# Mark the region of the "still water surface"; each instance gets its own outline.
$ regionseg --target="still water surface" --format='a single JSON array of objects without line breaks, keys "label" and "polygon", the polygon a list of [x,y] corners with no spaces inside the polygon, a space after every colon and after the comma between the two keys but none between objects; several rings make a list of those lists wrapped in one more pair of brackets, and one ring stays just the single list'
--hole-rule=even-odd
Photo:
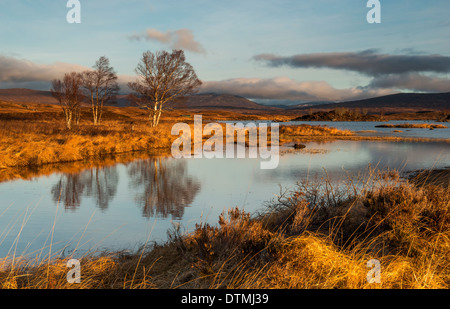
[{"label": "still water surface", "polygon": [[[450,122],[439,122],[428,120],[392,120],[390,121],[385,121],[381,122],[373,121],[291,121],[278,123],[280,126],[287,125],[302,125],[325,126],[332,127],[343,130],[349,130],[355,132],[359,135],[364,136],[391,136],[395,137],[418,138],[445,139],[450,139]],[[404,123],[413,124],[438,124],[446,126],[448,128],[431,129],[433,130],[422,128],[390,128],[376,127],[379,125],[389,124],[394,125],[406,124]],[[244,124],[251,122],[253,123],[266,122],[270,123],[270,121],[263,120],[251,121],[240,121]],[[237,122],[235,121],[221,121],[224,122]]]},{"label": "still water surface", "polygon": [[[450,138],[450,123],[446,122],[427,121],[417,120],[392,120],[390,121],[379,122],[349,121],[335,122],[329,121],[307,121],[303,122],[297,121],[284,123],[287,125],[297,125],[301,124],[318,125],[325,125],[339,129],[350,130],[358,133],[358,135],[367,136],[392,136],[399,137],[422,138],[439,138],[446,139]],[[404,123],[413,124],[438,124],[446,126],[448,128],[433,129],[433,130],[421,128],[390,128],[376,127],[380,125],[390,124],[395,125],[406,124]]]},{"label": "still water surface", "polygon": [[260,210],[283,189],[293,189],[298,180],[323,176],[324,170],[334,179],[344,178],[347,173],[365,170],[368,164],[382,168],[388,167],[398,169],[404,172],[417,169],[450,166],[450,144],[441,142],[429,142],[413,143],[407,142],[335,141],[325,143],[313,142],[307,143],[306,152],[286,153],[281,156],[278,168],[271,170],[261,170],[259,159],[193,159],[151,158],[124,164],[88,169],[72,173],[57,173],[28,180],[18,180],[0,183],[0,258],[8,256],[40,253],[44,255],[65,249],[64,254],[76,251],[81,254],[87,250],[134,250],[147,241],[165,241],[168,230],[174,222],[180,223],[185,230],[190,231],[200,222],[216,223],[221,211],[237,206],[251,212]]}]

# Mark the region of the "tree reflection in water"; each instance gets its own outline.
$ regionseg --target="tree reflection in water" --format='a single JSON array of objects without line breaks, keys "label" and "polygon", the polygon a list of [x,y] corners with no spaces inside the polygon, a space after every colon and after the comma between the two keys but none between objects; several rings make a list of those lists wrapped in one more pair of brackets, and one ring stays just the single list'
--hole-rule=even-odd
[{"label": "tree reflection in water", "polygon": [[148,217],[158,216],[166,219],[169,215],[174,219],[182,219],[185,207],[192,203],[195,197],[200,190],[200,182],[187,174],[186,163],[184,160],[161,158],[153,158],[133,162],[128,165],[128,173],[130,177],[130,186],[137,192],[135,198],[142,208],[143,216]]},{"label": "tree reflection in water", "polygon": [[97,206],[102,210],[106,210],[116,194],[119,177],[116,166],[105,166],[103,167],[96,167],[76,173],[66,173],[62,174],[58,182],[52,187],[51,192],[54,201],[63,203],[65,209],[75,210],[80,207],[82,195],[95,198]]},{"label": "tree reflection in water", "polygon": [[[188,175],[185,161],[181,160],[162,158],[150,158],[152,159],[138,160],[125,164],[129,182],[130,196],[134,195],[136,203],[142,208],[142,216],[147,217],[159,216],[165,218],[170,216],[174,219],[182,219],[184,212],[184,208],[192,203],[195,197],[200,190],[200,182]],[[97,207],[106,211],[117,192],[119,173],[116,165],[110,166],[96,167],[75,173],[65,173],[61,175],[57,183],[52,186],[51,192],[54,203],[62,203],[65,209],[75,211],[80,207],[83,196],[95,198]]]}]

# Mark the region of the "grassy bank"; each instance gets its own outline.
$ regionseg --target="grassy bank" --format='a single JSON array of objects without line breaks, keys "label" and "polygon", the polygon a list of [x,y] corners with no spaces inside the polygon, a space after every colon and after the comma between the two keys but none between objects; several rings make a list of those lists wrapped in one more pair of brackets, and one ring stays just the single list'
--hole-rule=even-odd
[{"label": "grassy bank", "polygon": [[[0,268],[0,286],[4,288],[237,288],[352,288],[448,288],[450,283],[450,192],[441,186],[429,185],[418,186],[408,181],[401,180],[395,171],[370,171],[363,176],[337,184],[327,179],[298,183],[296,189],[281,196],[268,204],[261,213],[251,215],[238,209],[233,209],[219,217],[217,225],[200,224],[189,234],[183,233],[181,228],[173,227],[168,243],[144,246],[133,254],[120,252],[91,255],[81,259],[82,277],[80,284],[69,284],[66,279],[67,271],[66,263],[69,258],[48,260],[38,263],[32,260],[19,259]],[[370,259],[378,259],[381,264],[381,283],[368,283],[366,277],[369,270],[366,264]]]},{"label": "grassy bank", "polygon": [[[272,120],[285,117],[281,115],[242,113],[227,111],[191,111],[173,110],[163,114],[160,125],[156,128],[150,128],[146,111],[131,107],[124,108],[106,107],[102,124],[94,127],[90,118],[90,109],[86,107],[82,109],[81,123],[70,131],[66,130],[59,105],[0,103],[0,181],[10,180],[18,178],[27,179],[31,177],[56,171],[78,168],[88,168],[94,165],[108,164],[112,161],[130,160],[151,155],[170,155],[172,142],[177,137],[171,135],[171,127],[178,122],[186,122],[192,127],[194,114],[203,114],[203,125],[220,120]],[[425,141],[440,141],[449,142],[449,139],[435,139],[367,136],[360,136],[353,132],[325,126],[310,125],[288,126],[281,125],[280,130],[280,144],[305,143],[310,141],[357,140],[418,142]],[[204,135],[202,142],[206,141],[211,135]],[[225,126],[222,122],[223,132],[225,132]],[[270,144],[270,126],[269,128],[269,146]]]},{"label": "grassy bank", "polygon": [[[94,126],[90,118],[90,109],[86,107],[82,109],[82,115],[80,124],[75,126],[73,130],[66,130],[64,124],[59,106],[45,105],[24,105],[9,103],[3,103],[0,113],[0,169],[25,167],[34,168],[49,164],[83,161],[101,158],[111,155],[138,152],[149,152],[163,154],[169,154],[172,143],[176,137],[171,135],[171,127],[178,122],[184,122],[193,125],[193,115],[183,111],[169,111],[163,115],[160,125],[156,128],[150,127],[146,112],[137,108],[128,107],[124,108],[109,107],[105,108],[102,124]],[[350,132],[319,126],[304,126],[296,127],[282,127],[280,131],[280,140],[290,140],[293,136],[312,137],[351,136]],[[253,115],[218,111],[210,112],[203,113],[204,125],[212,121],[228,119],[244,120],[253,119],[274,119],[274,115]],[[208,136],[202,137],[205,141]]]},{"label": "grassy bank", "polygon": [[131,117],[118,114],[113,114],[100,125],[95,126],[87,120],[83,121],[71,131],[64,129],[57,113],[49,115],[45,118],[28,120],[24,119],[10,119],[0,121],[0,137],[2,142],[0,146],[0,168],[13,167],[26,167],[41,166],[45,164],[80,161],[95,157],[103,157],[107,155],[140,151],[149,151],[170,148],[171,142],[170,127],[166,122],[157,128],[150,128],[140,114],[133,121]]}]

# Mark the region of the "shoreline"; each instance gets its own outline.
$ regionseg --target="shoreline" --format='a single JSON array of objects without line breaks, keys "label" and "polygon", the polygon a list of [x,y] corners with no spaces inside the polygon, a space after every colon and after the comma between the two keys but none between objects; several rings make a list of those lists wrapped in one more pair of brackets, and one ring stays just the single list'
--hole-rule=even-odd
[{"label": "shoreline", "polygon": [[[254,121],[263,120],[270,120],[289,121],[289,116],[280,114],[262,113],[248,113],[233,111],[205,111],[175,110],[166,112],[158,128],[150,128],[148,121],[148,116],[146,112],[135,107],[106,107],[102,123],[96,126],[92,124],[90,108],[82,108],[81,120],[80,124],[70,131],[65,130],[59,106],[47,105],[33,105],[33,111],[13,104],[7,105],[0,112],[0,138],[2,142],[0,146],[0,173],[13,169],[24,167],[33,168],[40,168],[49,164],[70,164],[75,162],[90,161],[107,156],[131,153],[148,152],[159,154],[169,153],[173,142],[177,137],[171,135],[171,127],[176,123],[181,122],[193,125],[193,114],[202,114],[205,123],[229,121],[229,119]],[[358,135],[357,131],[340,130],[332,127],[305,124],[307,125],[280,125],[280,144],[296,142],[343,140],[359,140],[409,142],[443,142],[450,143],[450,139],[385,136],[368,136]]]},{"label": "shoreline", "polygon": [[422,186],[431,185],[442,186],[445,188],[450,188],[450,166],[447,166],[443,168],[429,169],[423,169],[412,171],[407,175],[406,179],[413,183],[417,186]]},{"label": "shoreline", "polygon": [[[43,175],[47,175],[55,172],[67,170],[69,171],[86,169],[95,166],[112,165],[132,161],[138,159],[148,158],[158,156],[171,157],[170,151],[170,147],[163,147],[159,148],[147,148],[136,150],[120,152],[111,152],[99,154],[72,160],[65,160],[40,163],[42,164],[8,166],[4,167],[0,166],[0,182],[22,179],[29,179]],[[351,141],[397,142],[409,142],[446,143],[450,143],[450,139],[428,138],[420,138],[385,136],[374,136],[344,135],[342,136],[337,135],[333,136],[299,136],[288,139],[280,137],[280,147],[285,147],[294,149],[293,146],[288,144],[304,143],[320,141],[325,141],[329,142],[346,140]]]},{"label": "shoreline", "polygon": [[[112,251],[101,251],[89,252],[78,259],[82,268],[82,281],[75,285],[67,281],[67,262],[73,256],[57,257],[57,252],[50,258],[38,261],[25,257],[16,257],[12,266],[4,259],[0,259],[0,284],[3,288],[64,289],[126,289],[130,288],[153,289],[218,289],[321,289],[340,288],[349,289],[448,288],[449,276],[448,268],[449,224],[448,202],[450,198],[449,191],[442,187],[420,186],[401,181],[398,173],[373,170],[373,180],[380,186],[363,188],[350,186],[347,197],[338,195],[340,187],[329,187],[326,192],[314,191],[317,184],[306,182],[298,185],[297,189],[266,206],[262,212],[253,214],[234,208],[229,208],[218,218],[218,225],[198,224],[193,232],[185,233],[174,227],[167,242],[144,244],[134,252]],[[382,265],[382,284],[372,284],[366,280],[366,262],[376,258]]]},{"label": "shoreline", "polygon": [[[264,206],[264,213],[249,214],[233,208],[218,218],[218,225],[198,224],[193,232],[184,235],[174,225],[167,242],[144,244],[141,249],[132,252],[100,251],[90,252],[80,259],[85,280],[78,286],[71,285],[66,281],[67,259],[54,256],[39,263],[27,257],[15,257],[15,266],[9,269],[6,260],[0,260],[0,287],[7,288],[154,288],[231,288],[399,288],[398,281],[410,288],[423,287],[447,288],[448,274],[438,260],[445,260],[448,242],[441,244],[439,248],[426,246],[436,244],[436,238],[447,239],[448,230],[428,232],[444,223],[432,221],[440,220],[449,214],[445,210],[449,192],[442,187],[432,188],[429,182],[417,185],[389,173],[395,185],[386,185],[384,192],[372,185],[367,188],[369,195],[362,191],[351,199],[339,199],[329,212],[321,213],[322,206],[307,207],[306,202],[333,196],[333,200],[322,200],[326,203],[335,203],[334,197],[339,197],[338,191],[322,196],[307,196],[316,192],[314,186],[306,187],[278,200],[271,209]],[[12,136],[18,138],[27,134],[40,139],[36,145],[46,146],[46,152],[63,151],[59,146],[66,145],[68,153],[80,155],[81,147],[87,147],[94,155],[86,155],[67,163],[44,163],[34,160],[29,168],[11,167],[0,169],[0,182],[16,179],[28,179],[55,172],[71,172],[98,166],[119,164],[153,156],[170,156],[170,146],[175,136],[169,135],[172,124],[180,121],[192,122],[181,117],[174,117],[155,129],[150,129],[145,121],[136,124],[133,132],[127,131],[129,127],[126,122],[107,121],[100,127],[85,126],[66,136],[62,133],[46,135],[20,131]],[[293,126],[280,130],[280,145],[295,149],[287,144],[320,141],[350,141],[450,143],[450,139],[419,138],[387,136],[362,136],[352,132],[312,125],[303,127]],[[380,260],[391,279],[376,286],[367,284],[365,263],[374,257]],[[422,283],[415,280],[430,269],[437,269],[433,281]],[[425,221],[416,221],[427,233],[414,230],[415,225],[410,223],[421,216],[427,217]],[[439,259],[428,262],[429,252],[439,253]],[[25,149],[37,151],[42,149],[24,142]],[[425,266],[410,276],[412,267],[418,264]],[[138,150],[118,153],[119,146]],[[340,243],[343,234],[351,237]],[[38,127],[38,132],[46,132],[47,128]],[[386,227],[394,217],[396,222]],[[423,205],[416,209],[415,202]],[[362,238],[352,239],[360,233]],[[411,247],[415,255],[409,255]],[[105,138],[107,145],[100,143]],[[30,158],[36,153],[29,152]],[[415,212],[425,210],[419,215]],[[379,229],[380,233],[371,234]]]}]

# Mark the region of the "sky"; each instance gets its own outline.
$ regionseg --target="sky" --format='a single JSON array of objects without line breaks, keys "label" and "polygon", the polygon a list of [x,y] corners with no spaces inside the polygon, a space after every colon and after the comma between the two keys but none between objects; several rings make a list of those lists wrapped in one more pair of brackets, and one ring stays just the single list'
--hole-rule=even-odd
[{"label": "sky", "polygon": [[243,96],[258,102],[293,103],[313,101],[336,101],[353,100],[401,92],[450,92],[450,1],[446,0],[379,0],[381,23],[369,23],[366,16],[372,9],[365,0],[247,0],[243,1],[191,0],[107,0],[80,0],[80,23],[69,23],[66,16],[74,7],[67,7],[68,0],[0,0],[0,88],[25,88],[49,90],[51,80],[71,71],[80,71],[91,68],[100,56],[107,56],[118,74],[122,91],[126,92],[126,83],[136,78],[135,69],[144,51],[183,49],[187,59],[203,83],[200,92],[228,93]]}]

